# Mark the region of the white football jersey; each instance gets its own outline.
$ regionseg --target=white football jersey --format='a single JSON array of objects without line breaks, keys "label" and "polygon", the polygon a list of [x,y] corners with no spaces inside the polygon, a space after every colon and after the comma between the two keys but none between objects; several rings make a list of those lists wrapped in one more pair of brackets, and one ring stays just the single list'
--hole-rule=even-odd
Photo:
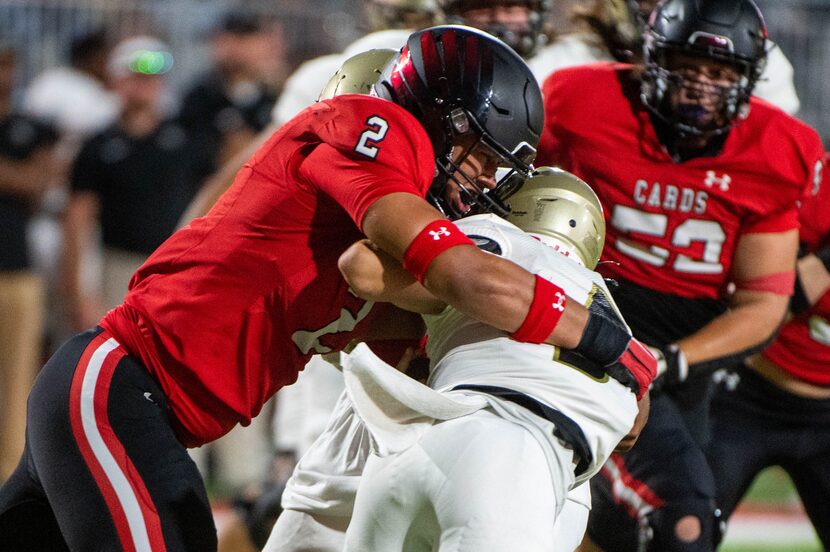
[{"label": "white football jersey", "polygon": [[[508,334],[470,318],[448,306],[440,315],[425,316],[428,334],[427,353],[433,361],[429,383],[432,388],[445,391],[461,384],[471,384],[499,386],[524,393],[564,413],[580,426],[586,437],[594,455],[593,463],[578,482],[595,473],[620,441],[631,429],[638,410],[634,393],[613,378],[588,374],[579,367],[559,360],[560,350],[553,346],[522,343],[512,340]],[[587,306],[601,295],[613,306],[613,302],[602,277],[495,215],[479,215],[456,221],[457,225],[482,249],[514,262],[532,273],[540,275],[562,287],[570,299]]]}]

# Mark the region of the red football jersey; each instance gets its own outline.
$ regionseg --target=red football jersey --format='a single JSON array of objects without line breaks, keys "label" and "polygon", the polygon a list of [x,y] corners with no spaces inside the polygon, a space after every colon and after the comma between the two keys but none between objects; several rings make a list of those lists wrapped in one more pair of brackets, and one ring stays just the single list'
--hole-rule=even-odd
[{"label": "red football jersey", "polygon": [[[781,330],[775,342],[764,351],[763,355],[791,374],[803,380],[817,385],[830,386],[830,290],[810,310],[791,319]],[[810,253],[830,245],[830,186],[826,183],[815,187],[800,209],[800,219],[801,225],[800,240]]]},{"label": "red football jersey", "polygon": [[555,165],[574,173],[591,184],[603,204],[607,225],[606,245],[600,270],[610,277],[620,277],[655,290],[688,298],[719,298],[729,281],[732,258],[739,237],[746,233],[780,232],[798,227],[796,203],[820,176],[824,153],[816,131],[763,101],[752,99],[750,116],[731,130],[719,155],[675,162],[661,145],[646,109],[638,99],[639,87],[631,73],[633,67],[609,62],[555,71],[544,83],[545,125],[536,165]]},{"label": "red football jersey", "polygon": [[171,236],[134,275],[123,305],[108,314],[101,323],[135,356],[139,357],[160,383],[175,415],[181,440],[190,447],[218,438],[238,423],[247,424],[280,387],[292,383],[312,354],[338,350],[359,334],[373,306],[350,293],[335,264],[340,254],[362,236],[360,229],[364,212],[375,200],[389,193],[404,192],[424,197],[434,175],[434,154],[427,133],[412,115],[392,102],[370,96],[345,95],[311,106],[281,128],[255,154],[239,173],[234,183],[205,217],[197,219]]}]

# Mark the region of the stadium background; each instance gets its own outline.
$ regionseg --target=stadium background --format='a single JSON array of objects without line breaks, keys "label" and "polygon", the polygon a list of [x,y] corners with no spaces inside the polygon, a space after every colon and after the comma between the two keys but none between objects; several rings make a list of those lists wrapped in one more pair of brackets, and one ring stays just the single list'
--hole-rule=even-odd
[{"label": "stadium background", "polygon": [[[183,88],[209,62],[205,34],[222,14],[238,5],[228,0],[0,0],[0,39],[15,46],[19,52],[19,92],[40,70],[64,62],[63,53],[71,38],[86,30],[104,25],[114,37],[151,33],[168,41],[176,59],[176,70],[170,75],[174,88]],[[796,87],[801,101],[799,117],[818,129],[827,149],[830,141],[830,0],[757,0],[766,17],[771,37],[783,50],[794,66]],[[821,550],[784,473],[774,469],[768,471],[757,481],[731,527],[723,551],[769,551],[805,552]],[[245,8],[274,17],[280,24],[289,49],[288,63],[295,65],[313,56],[338,51],[365,31],[359,0],[288,0],[250,1],[244,3]],[[559,32],[567,32],[566,11],[573,0],[554,0],[553,24]]]}]

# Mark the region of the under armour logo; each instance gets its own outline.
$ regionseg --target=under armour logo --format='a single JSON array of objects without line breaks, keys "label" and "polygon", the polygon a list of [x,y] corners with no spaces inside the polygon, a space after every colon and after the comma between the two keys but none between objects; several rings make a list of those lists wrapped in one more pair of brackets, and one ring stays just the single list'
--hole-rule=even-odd
[{"label": "under armour logo", "polygon": [[551,304],[552,309],[564,312],[566,298],[565,294],[560,292],[556,292],[555,294],[557,301]]},{"label": "under armour logo", "polygon": [[152,396],[150,392],[144,392],[143,394],[144,398],[150,402],[156,404],[152,397]]},{"label": "under armour logo", "polygon": [[729,190],[731,178],[728,174],[724,173],[722,177],[718,177],[715,172],[711,170],[706,172],[706,178],[703,183],[708,187],[711,188],[716,185],[720,188],[720,190],[725,192]]},{"label": "under armour logo", "polygon": [[435,241],[440,240],[444,236],[449,236],[450,234],[449,230],[445,226],[441,226],[438,231],[430,231],[429,233]]}]

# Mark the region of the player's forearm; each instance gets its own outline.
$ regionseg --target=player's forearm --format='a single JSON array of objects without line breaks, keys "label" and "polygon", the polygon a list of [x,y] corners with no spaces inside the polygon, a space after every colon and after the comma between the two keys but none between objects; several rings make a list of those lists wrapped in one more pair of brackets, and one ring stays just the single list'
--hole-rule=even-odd
[{"label": "player's forearm", "polygon": [[[509,261],[483,253],[472,247],[457,247],[437,257],[427,273],[425,285],[435,296],[471,317],[512,334],[522,325],[527,316],[534,298],[535,276]],[[587,319],[587,311],[576,302],[567,301],[561,318],[546,341],[551,344],[567,348],[574,348],[580,341]]]},{"label": "player's forearm", "polygon": [[637,403],[638,408],[638,412],[631,430],[620,442],[615,449],[615,452],[626,452],[633,447],[637,440],[648,419],[650,408],[650,398],[649,394],[645,394]]},{"label": "player's forearm", "polygon": [[379,302],[388,302],[408,311],[425,314],[441,312],[447,305],[438,299],[425,288],[391,256],[376,247],[367,239],[355,243],[341,255],[338,261],[338,267],[352,290],[363,299]]},{"label": "player's forearm", "polygon": [[789,297],[766,292],[737,291],[732,308],[693,334],[677,342],[685,355],[688,363],[692,365],[736,354],[756,348],[764,343],[771,337],[782,321],[787,311]]}]

